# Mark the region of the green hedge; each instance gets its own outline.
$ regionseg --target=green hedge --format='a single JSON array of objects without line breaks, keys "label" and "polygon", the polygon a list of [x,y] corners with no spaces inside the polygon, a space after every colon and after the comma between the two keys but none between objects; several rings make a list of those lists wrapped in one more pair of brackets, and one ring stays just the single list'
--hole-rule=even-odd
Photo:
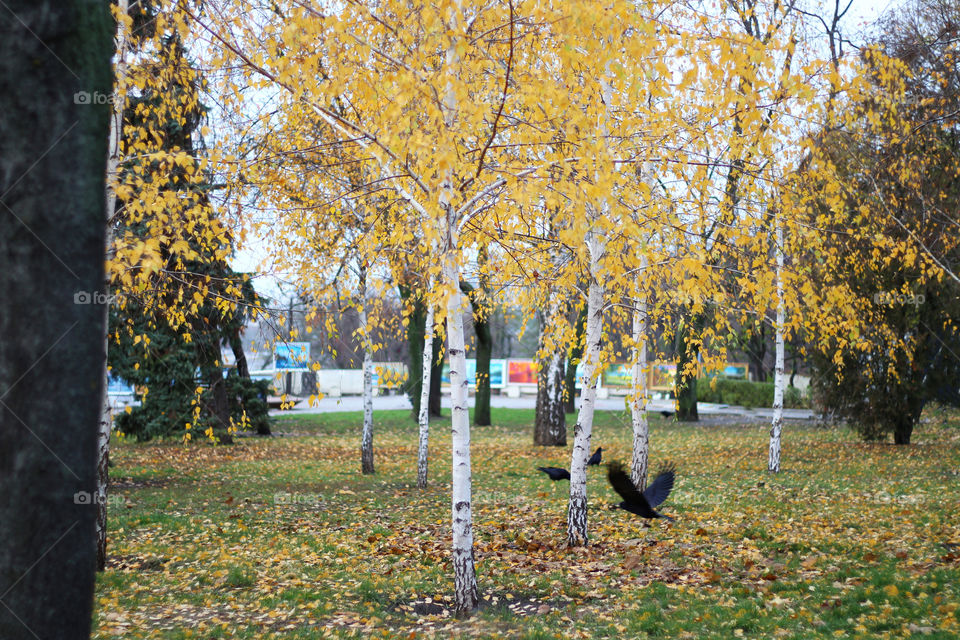
[{"label": "green hedge", "polygon": [[[774,395],[774,384],[770,382],[756,382],[722,378],[698,380],[697,389],[698,401],[722,404],[743,406],[747,408],[766,407],[772,407]],[[799,390],[794,387],[786,387],[783,405],[788,408],[799,408],[806,407],[808,403]]]}]

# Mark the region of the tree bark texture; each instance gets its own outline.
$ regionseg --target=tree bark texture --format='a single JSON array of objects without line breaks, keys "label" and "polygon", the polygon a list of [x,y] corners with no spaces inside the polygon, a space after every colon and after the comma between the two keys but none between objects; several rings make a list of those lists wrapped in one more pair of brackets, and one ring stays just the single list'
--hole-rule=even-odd
[{"label": "tree bark texture", "polygon": [[107,2],[72,0],[12,0],[5,6],[4,33],[0,40],[0,76],[10,81],[0,96],[0,313],[0,595],[0,639],[87,639],[90,633],[97,554],[96,522],[98,433],[103,408],[105,313],[105,168],[111,107],[98,99],[111,93],[112,23]]}]

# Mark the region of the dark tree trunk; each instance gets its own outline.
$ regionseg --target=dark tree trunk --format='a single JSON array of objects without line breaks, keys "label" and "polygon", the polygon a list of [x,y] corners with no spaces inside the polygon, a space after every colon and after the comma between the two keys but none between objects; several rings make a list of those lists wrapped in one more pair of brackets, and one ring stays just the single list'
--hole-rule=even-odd
[{"label": "dark tree trunk", "polygon": [[900,414],[900,418],[894,429],[894,443],[898,445],[910,445],[912,434],[914,427],[919,421],[925,402],[920,396],[911,397],[907,402],[907,410]]},{"label": "dark tree trunk", "polygon": [[562,358],[561,354],[550,354],[541,364],[538,377],[537,396],[535,416],[534,445],[543,446],[566,446],[566,416],[563,397],[564,383],[562,362],[554,362],[552,368],[550,360]]},{"label": "dark tree trunk", "polygon": [[418,420],[422,386],[421,381],[424,337],[426,318],[426,309],[419,299],[410,300],[414,293],[408,286],[400,285],[399,290],[401,299],[405,302],[410,301],[411,309],[406,335],[408,344],[408,377],[405,389],[412,406],[412,420]]},{"label": "dark tree trunk", "polygon": [[0,395],[0,638],[7,640],[86,639],[90,635],[97,553],[93,496],[96,491],[97,435],[101,412],[104,354],[105,167],[109,129],[109,106],[83,96],[110,96],[112,29],[108,2],[87,1],[13,0],[6,6],[0,48],[0,74],[7,82],[0,96]]},{"label": "dark tree trunk", "polygon": [[695,370],[688,375],[684,375],[684,369],[691,363],[696,363],[698,359],[699,347],[697,343],[691,339],[689,326],[685,320],[682,320],[677,332],[676,352],[677,356],[677,369],[675,382],[677,403],[676,420],[683,422],[698,422],[697,389],[697,374]]},{"label": "dark tree trunk", "polygon": [[586,305],[577,316],[576,327],[575,341],[570,353],[570,357],[567,361],[564,382],[565,391],[564,404],[564,409],[566,413],[572,413],[576,411],[576,367],[582,357],[586,320],[587,318]]},{"label": "dark tree trunk", "polygon": [[492,335],[489,321],[490,309],[486,306],[484,281],[481,277],[480,288],[476,289],[466,282],[461,282],[461,291],[466,294],[470,301],[473,310],[472,317],[477,342],[476,349],[476,387],[474,417],[474,424],[478,426],[487,426],[491,425],[490,406],[490,363],[492,351]]},{"label": "dark tree trunk", "polygon": [[[415,299],[412,303],[412,308],[407,329],[407,338],[410,356],[408,364],[408,382],[406,386],[407,394],[412,406],[412,418],[418,421],[419,414],[422,384],[421,379],[424,337],[426,320],[426,311],[425,307],[420,299]],[[433,342],[434,358],[431,374],[429,401],[429,412],[431,416],[441,416],[441,379],[443,363],[442,353],[443,347],[443,338],[435,337]],[[402,285],[399,289],[402,300],[409,300],[414,292],[408,287]]]},{"label": "dark tree trunk", "polygon": [[486,318],[482,320],[475,320],[475,332],[477,337],[476,358],[476,389],[474,419],[474,424],[478,426],[487,426],[491,424],[491,413],[490,404],[491,398],[490,375],[490,365],[492,350],[492,337],[489,323]]},{"label": "dark tree trunk", "polygon": [[755,381],[764,383],[767,379],[767,373],[765,367],[765,357],[767,348],[766,331],[766,327],[765,323],[761,322],[750,329],[749,338],[747,344],[747,353],[751,367],[755,373]]},{"label": "dark tree trunk", "polygon": [[229,431],[230,423],[230,410],[225,381],[221,369],[217,368],[211,368],[206,375],[210,396],[209,413],[215,421],[214,430],[220,442],[224,444],[232,444],[233,439]]},{"label": "dark tree trunk", "polygon": [[242,341],[239,328],[231,334],[229,341],[230,346],[235,358],[238,375],[242,378],[246,379],[250,378],[249,368],[242,345]]},{"label": "dark tree trunk", "polygon": [[[436,417],[441,416],[441,380],[444,360],[443,356],[444,342],[443,338],[435,337],[433,344],[433,352],[434,356],[431,374],[429,400],[429,415]],[[446,322],[444,322],[444,329],[446,328]],[[422,357],[422,347],[421,349],[421,359]],[[444,330],[444,336],[447,332]]]},{"label": "dark tree trunk", "polygon": [[894,443],[898,445],[909,445],[913,428],[913,422],[907,419],[902,419],[897,425],[894,432]]}]

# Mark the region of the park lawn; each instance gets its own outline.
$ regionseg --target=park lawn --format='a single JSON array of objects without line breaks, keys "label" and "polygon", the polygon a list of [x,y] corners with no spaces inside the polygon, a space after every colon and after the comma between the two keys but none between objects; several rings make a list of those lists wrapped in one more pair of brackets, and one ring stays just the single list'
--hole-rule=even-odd
[{"label": "park lawn", "polygon": [[[473,507],[479,588],[488,604],[469,620],[449,617],[452,576],[448,559],[450,438],[447,420],[432,421],[430,488],[415,489],[416,428],[405,411],[375,414],[376,475],[359,474],[359,414],[283,416],[276,421],[277,438],[240,438],[235,445],[118,442],[112,449],[109,569],[98,577],[94,638],[156,638],[491,637],[544,638],[811,638],[958,637],[960,630],[960,414],[929,411],[909,447],[861,443],[849,431],[788,422],[784,437],[783,474],[766,474],[767,428],[763,425],[691,426],[651,420],[651,464],[676,461],[679,481],[662,509],[678,522],[655,521],[650,529],[629,513],[608,509],[617,499],[607,483],[604,468],[589,468],[590,547],[570,550],[563,548],[567,482],[551,483],[536,465],[569,466],[569,448],[532,447],[533,410],[493,409],[493,426],[473,429]],[[605,447],[604,458],[630,461],[631,430],[628,414],[599,411],[592,443]]]}]

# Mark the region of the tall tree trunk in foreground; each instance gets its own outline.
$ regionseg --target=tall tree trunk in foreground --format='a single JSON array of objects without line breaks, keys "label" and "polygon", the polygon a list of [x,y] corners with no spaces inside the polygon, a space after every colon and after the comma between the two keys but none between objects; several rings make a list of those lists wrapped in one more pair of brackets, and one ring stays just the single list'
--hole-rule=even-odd
[{"label": "tall tree trunk in foreground", "polygon": [[[645,298],[636,298],[635,303],[636,307],[633,314],[633,325],[634,363],[632,375],[631,404],[631,415],[633,431],[633,441],[631,471],[631,479],[641,492],[645,489],[647,477],[649,442],[649,431],[647,419],[648,385],[647,341],[647,304]],[[641,257],[641,272],[640,277],[644,277],[647,264],[647,257],[645,253]]]},{"label": "tall tree trunk in foreground", "polygon": [[372,379],[373,375],[372,346],[367,308],[367,291],[366,286],[367,270],[365,265],[360,265],[359,290],[360,301],[359,318],[362,335],[363,360],[362,365],[363,389],[363,421],[361,445],[361,465],[363,474],[371,474],[375,473],[374,464],[373,437],[373,386]]},{"label": "tall tree trunk in foreground", "polygon": [[768,471],[775,473],[780,472],[781,454],[781,436],[783,421],[783,406],[785,386],[784,357],[785,353],[784,336],[785,312],[783,278],[784,250],[783,243],[783,231],[782,226],[777,215],[776,220],[776,249],[777,306],[775,350],[775,381],[772,424],[770,434],[770,438],[768,462]]},{"label": "tall tree trunk in foreground", "polygon": [[[125,57],[127,42],[126,22],[118,19],[115,40],[114,88],[111,93],[111,111],[110,115],[105,187],[106,200],[105,207],[106,217],[105,232],[106,258],[108,262],[112,257],[113,233],[113,220],[116,204],[115,183],[120,157],[120,146],[125,98],[117,86],[126,75]],[[97,514],[96,524],[97,534],[97,568],[99,572],[105,569],[107,553],[107,490],[109,482],[109,444],[113,421],[112,409],[109,401],[108,388],[110,376],[106,355],[109,350],[109,297],[104,305],[104,353],[102,409],[97,442],[98,453],[96,498]],[[128,0],[117,0],[118,14],[125,17],[128,12]],[[109,294],[110,288],[109,277],[105,285]]]},{"label": "tall tree trunk in foreground", "polygon": [[596,387],[598,375],[602,326],[602,309],[604,289],[599,280],[599,269],[604,246],[595,232],[591,232],[587,240],[590,260],[584,364],[584,375],[581,381],[581,404],[575,429],[570,469],[570,495],[568,507],[567,542],[568,546],[582,546],[588,544],[587,523],[586,463],[590,452],[590,443],[596,396]]},{"label": "tall tree trunk in foreground", "polygon": [[535,416],[534,445],[545,446],[566,446],[566,418],[563,400],[563,353],[557,348],[553,348],[549,353],[544,353],[547,348],[545,338],[548,324],[555,321],[559,313],[558,304],[551,304],[541,324],[539,352],[543,355],[537,381],[537,395]]},{"label": "tall tree trunk in foreground", "polygon": [[418,414],[419,434],[417,476],[417,486],[422,489],[427,486],[428,474],[429,434],[429,394],[433,355],[433,340],[434,310],[433,306],[428,304],[425,326],[422,356],[422,380],[426,383],[421,385],[421,396]]},{"label": "tall tree trunk in foreground", "polygon": [[89,638],[97,555],[96,518],[98,425],[101,417],[104,352],[105,163],[109,130],[109,107],[90,97],[110,95],[111,23],[107,2],[89,1],[14,0],[5,5],[4,34],[0,41],[0,76],[11,81],[0,95],[0,302],[0,554],[0,637],[5,640]]},{"label": "tall tree trunk in foreground", "polygon": [[574,342],[566,363],[564,383],[565,390],[564,393],[564,407],[565,413],[573,413],[576,409],[576,368],[582,357],[583,351],[583,344],[587,314],[587,309],[585,304],[577,316],[576,324]]}]

